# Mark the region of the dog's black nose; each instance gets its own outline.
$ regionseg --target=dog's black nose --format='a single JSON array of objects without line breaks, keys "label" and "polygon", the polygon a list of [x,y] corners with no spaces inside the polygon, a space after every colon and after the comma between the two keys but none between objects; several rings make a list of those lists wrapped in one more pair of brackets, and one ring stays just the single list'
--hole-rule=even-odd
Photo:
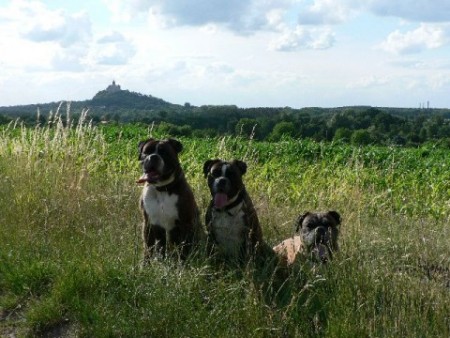
[{"label": "dog's black nose", "polygon": [[226,188],[227,184],[227,179],[223,177],[219,177],[221,178],[216,179],[215,183],[216,189],[220,190],[224,190]]},{"label": "dog's black nose", "polygon": [[150,171],[155,170],[158,166],[160,162],[160,157],[156,155],[153,154],[146,157],[143,162],[143,166],[145,171]]}]

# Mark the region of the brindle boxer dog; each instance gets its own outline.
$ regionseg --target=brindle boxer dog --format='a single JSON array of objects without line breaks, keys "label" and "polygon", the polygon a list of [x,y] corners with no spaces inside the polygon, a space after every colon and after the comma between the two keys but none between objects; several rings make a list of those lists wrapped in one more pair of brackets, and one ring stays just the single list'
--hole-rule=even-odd
[{"label": "brindle boxer dog", "polygon": [[203,171],[208,183],[212,199],[207,209],[206,216],[206,225],[208,237],[208,243],[212,254],[221,260],[240,264],[249,261],[264,245],[262,232],[255,208],[250,197],[245,188],[242,177],[247,172],[247,166],[245,162],[239,160],[235,160],[228,162],[218,159],[211,159],[204,163]]},{"label": "brindle boxer dog", "polygon": [[292,265],[301,256],[306,256],[318,261],[325,263],[331,260],[334,252],[338,251],[338,245],[339,225],[341,222],[341,217],[339,213],[335,211],[330,211],[326,212],[307,212],[299,216],[296,221],[296,232],[300,234],[287,239],[282,242],[273,248],[280,258],[283,263],[288,266]]},{"label": "brindle boxer dog", "polygon": [[168,253],[172,254],[177,253],[182,260],[186,259],[193,247],[201,239],[202,231],[198,209],[191,188],[187,182],[179,161],[178,155],[182,150],[182,144],[175,139],[157,140],[151,138],[138,144],[139,158],[144,173],[136,183],[145,183],[140,200],[140,205],[144,220],[142,230],[142,234],[144,246],[144,264],[154,253],[160,253],[165,257]]}]

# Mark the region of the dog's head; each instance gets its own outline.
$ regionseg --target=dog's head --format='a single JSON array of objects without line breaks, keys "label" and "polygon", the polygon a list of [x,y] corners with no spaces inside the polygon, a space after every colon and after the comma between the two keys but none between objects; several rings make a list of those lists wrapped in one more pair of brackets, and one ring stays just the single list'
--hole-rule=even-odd
[{"label": "dog's head", "polygon": [[138,146],[139,158],[142,166],[143,174],[137,183],[142,183],[146,182],[157,186],[166,184],[171,182],[178,176],[181,169],[178,154],[183,148],[181,143],[175,139],[157,140],[151,138],[144,141],[140,142]]},{"label": "dog's head", "polygon": [[240,193],[243,192],[244,188],[242,177],[246,172],[247,166],[245,162],[238,160],[234,160],[230,162],[217,159],[208,160],[204,163],[203,170],[204,174],[208,181],[208,185],[212,196],[213,197],[214,207],[218,209],[222,209],[230,205],[238,199]]},{"label": "dog's head", "polygon": [[296,222],[296,231],[299,232],[307,252],[319,259],[320,261],[325,262],[332,259],[332,253],[338,250],[338,245],[339,225],[341,222],[341,217],[339,213],[335,211],[329,211],[327,212],[307,212],[299,216]]}]

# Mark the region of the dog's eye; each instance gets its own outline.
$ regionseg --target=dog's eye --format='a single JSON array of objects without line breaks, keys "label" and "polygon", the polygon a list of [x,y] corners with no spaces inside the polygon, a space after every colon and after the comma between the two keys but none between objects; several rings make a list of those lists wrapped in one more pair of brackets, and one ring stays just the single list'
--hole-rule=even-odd
[{"label": "dog's eye", "polygon": [[331,227],[331,223],[328,221],[324,221],[323,224],[323,226],[327,228]]},{"label": "dog's eye", "polygon": [[142,162],[147,158],[148,154],[144,153],[141,153],[140,157],[139,161],[140,159],[140,162]]},{"label": "dog's eye", "polygon": [[220,169],[217,168],[212,170],[211,171],[210,173],[212,177],[216,178],[220,177],[222,173]]},{"label": "dog's eye", "polygon": [[318,226],[314,223],[309,223],[305,225],[306,229],[308,229],[308,231],[312,230]]},{"label": "dog's eye", "polygon": [[166,154],[167,152],[165,148],[158,148],[158,154],[162,156]]}]

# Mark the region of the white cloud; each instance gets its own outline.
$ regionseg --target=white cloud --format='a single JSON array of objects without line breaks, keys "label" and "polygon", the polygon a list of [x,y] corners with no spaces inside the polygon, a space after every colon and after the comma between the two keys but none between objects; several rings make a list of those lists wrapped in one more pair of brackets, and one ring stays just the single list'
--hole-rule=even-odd
[{"label": "white cloud", "polygon": [[151,21],[156,21],[167,26],[205,26],[211,24],[219,25],[240,34],[248,34],[263,29],[272,29],[273,25],[279,24],[280,18],[275,16],[280,15],[281,11],[291,8],[292,4],[292,0],[230,0],[226,1],[220,0],[192,0],[188,1],[172,0],[139,0],[133,1],[117,0],[103,1],[113,14],[116,20],[128,22],[142,15],[149,16]]},{"label": "white cloud", "polygon": [[126,65],[136,53],[136,48],[130,39],[129,41],[124,35],[117,31],[113,31],[105,35],[101,36],[91,48],[90,57],[93,63],[104,65]]},{"label": "white cloud", "polygon": [[86,70],[87,63],[86,56],[88,52],[88,47],[84,46],[74,46],[70,48],[61,48],[56,52],[52,58],[51,62],[52,70],[56,71],[71,72],[80,72]]},{"label": "white cloud", "polygon": [[430,77],[428,81],[428,85],[433,89],[436,90],[445,89],[443,88],[448,89],[450,85],[450,73],[446,71],[446,73],[435,74]]},{"label": "white cloud", "polygon": [[107,43],[111,43],[122,42],[126,40],[124,36],[120,33],[116,31],[113,31],[101,37],[96,41],[101,44]]},{"label": "white cloud", "polygon": [[347,88],[351,89],[360,88],[368,88],[384,86],[390,83],[392,79],[388,76],[368,75],[370,76],[364,76],[357,80],[352,82],[347,85]]},{"label": "white cloud", "polygon": [[355,15],[360,8],[359,1],[345,1],[323,0],[314,0],[313,4],[301,9],[298,18],[299,24],[306,25],[322,25],[339,24],[344,22]]},{"label": "white cloud", "polygon": [[404,33],[397,30],[391,33],[380,46],[381,49],[398,54],[406,54],[417,53],[425,50],[438,48],[448,44],[450,41],[450,28],[446,25],[440,25],[422,24],[414,30],[405,32]]},{"label": "white cloud", "polygon": [[397,17],[412,21],[429,22],[450,22],[450,1],[446,0],[403,0],[399,1],[387,0],[372,0],[367,2],[367,8],[375,14],[382,16],[390,16]]},{"label": "white cloud", "polygon": [[271,43],[270,47],[272,50],[288,52],[301,50],[304,49],[327,49],[332,47],[335,41],[334,35],[330,29],[326,28],[306,28],[302,26],[298,26],[293,30],[286,29],[282,35]]},{"label": "white cloud", "polygon": [[0,36],[0,47],[2,51],[0,58],[0,62],[5,62],[9,67],[13,67],[18,71],[25,69],[27,72],[45,71],[81,71],[85,66],[85,58],[88,52],[90,43],[92,39],[91,24],[90,18],[86,12],[68,13],[63,10],[51,10],[42,3],[34,1],[24,1],[18,0],[10,3],[7,7],[3,7],[0,11],[0,20],[2,24]]},{"label": "white cloud", "polygon": [[37,10],[32,10],[27,13],[29,15],[24,29],[22,35],[25,38],[35,42],[57,42],[63,47],[67,47],[91,39],[91,24],[89,16],[85,13],[68,14],[63,11],[51,11],[44,8],[40,8]]},{"label": "white cloud", "polygon": [[[250,34],[259,31],[274,30],[283,34],[281,40],[286,39],[286,29],[295,30],[295,25],[310,25],[325,26],[345,23],[359,14],[366,12],[381,16],[390,16],[412,21],[427,22],[450,21],[450,0],[404,0],[400,1],[384,0],[344,0],[340,1],[330,0],[315,0],[311,1],[295,0],[231,0],[227,1],[217,0],[135,0],[131,1],[121,0],[101,0],[109,9],[116,20],[129,23],[135,21],[140,17],[146,17],[151,25],[162,25],[166,27],[187,26],[202,27],[225,28],[239,34]],[[51,33],[55,34],[55,29],[44,27],[40,32],[35,32],[35,38],[52,38]]]}]

